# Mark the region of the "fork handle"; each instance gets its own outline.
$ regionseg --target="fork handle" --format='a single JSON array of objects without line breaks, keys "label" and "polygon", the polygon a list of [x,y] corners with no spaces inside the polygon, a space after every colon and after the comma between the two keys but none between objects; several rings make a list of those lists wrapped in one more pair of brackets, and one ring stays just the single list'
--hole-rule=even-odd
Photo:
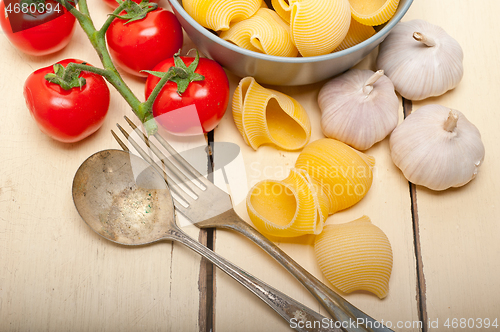
[{"label": "fork handle", "polygon": [[318,332],[329,331],[342,332],[342,330],[334,327],[334,323],[331,319],[321,315],[267,284],[246,272],[201,244],[190,237],[179,228],[175,227],[164,237],[166,239],[178,241],[207,259],[241,284],[266,303],[286,320],[291,328],[301,332]]},{"label": "fork handle", "polygon": [[205,228],[213,227],[230,229],[238,232],[247,237],[268,253],[285,268],[299,281],[305,286],[308,290],[323,306],[334,319],[343,323],[344,330],[348,332],[364,332],[368,331],[381,332],[394,332],[366,314],[351,304],[307,271],[283,251],[254,228],[238,216],[234,210],[229,210],[219,216],[196,224],[198,227]]}]

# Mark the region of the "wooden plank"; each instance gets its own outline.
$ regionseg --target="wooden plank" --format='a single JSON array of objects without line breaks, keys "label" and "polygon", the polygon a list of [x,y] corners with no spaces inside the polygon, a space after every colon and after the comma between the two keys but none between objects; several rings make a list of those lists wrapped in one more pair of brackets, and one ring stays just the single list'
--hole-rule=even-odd
[{"label": "wooden plank", "polygon": [[[389,236],[394,252],[394,267],[390,282],[390,291],[388,297],[382,300],[371,294],[360,292],[345,295],[346,299],[379,320],[390,321],[395,327],[398,321],[418,321],[416,276],[411,211],[408,185],[390,159],[387,139],[368,150],[368,154],[375,156],[377,164],[374,170],[374,183],[367,196],[355,206],[330,217],[327,223],[339,223],[353,220],[365,214]],[[299,153],[282,151],[269,146],[264,146],[255,151],[246,145],[235,127],[230,108],[215,133],[215,142],[232,142],[240,145],[245,172],[242,167],[235,167],[237,176],[233,176],[230,189],[233,194],[237,193],[238,198],[233,200],[237,213],[248,222],[250,222],[244,201],[248,189],[258,181],[268,178],[284,179],[292,168]],[[286,331],[290,330],[286,323],[268,307],[219,271],[217,275],[216,312],[216,328],[221,331]],[[325,314],[325,311],[319,304],[301,285],[269,256],[248,240],[237,234],[223,230],[216,230],[216,251],[248,271],[315,310]],[[318,91],[324,82],[300,87],[272,87],[297,99],[308,112],[312,125],[312,141],[322,137],[320,122],[320,111],[317,104]],[[317,265],[312,248],[314,236],[306,236],[296,240],[284,240],[276,242],[282,249],[313,274],[325,282]],[[371,55],[356,67],[375,69],[376,50]],[[233,92],[240,79],[230,74],[231,89]],[[419,331],[418,325],[407,331]],[[402,120],[403,114],[401,105],[400,113]],[[217,151],[214,158],[217,165]]]},{"label": "wooden plank", "polygon": [[498,92],[500,88],[499,68],[500,45],[496,42],[498,21],[493,13],[500,11],[500,3],[494,0],[477,2],[444,0],[440,1],[416,0],[404,20],[423,18],[442,27],[459,42],[464,51],[464,76],[458,87],[442,96],[413,103],[413,111],[427,104],[440,104],[461,111],[480,130],[486,150],[486,157],[477,177],[464,187],[437,192],[418,186],[416,191],[424,276],[425,280],[427,314],[432,325],[430,331],[443,331],[446,320],[457,319],[458,325],[454,330],[461,330],[460,319],[479,319],[472,325],[464,330],[492,330],[479,327],[481,319],[500,319],[499,281],[500,227],[497,221],[500,211],[497,199],[500,194],[500,177],[497,166],[500,161],[499,134],[496,125],[500,120],[500,115],[495,110],[498,104]]},{"label": "wooden plank", "polygon": [[[69,47],[56,54],[37,58],[23,54],[12,46],[4,36],[0,37],[1,72],[0,87],[4,96],[0,136],[0,331],[198,331],[198,310],[199,302],[198,279],[200,264],[199,256],[177,244],[165,243],[134,248],[116,245],[99,237],[87,227],[76,211],[71,196],[72,179],[80,163],[96,151],[119,147],[110,134],[116,122],[124,124],[123,115],[136,119],[129,107],[111,86],[112,100],[108,117],[103,127],[93,136],[77,144],[59,144],[40,132],[25,106],[22,91],[24,80],[34,70],[65,58],[81,58],[99,67],[100,61],[81,30],[78,26]],[[103,22],[110,11],[103,1],[89,0],[89,6],[97,27]],[[143,99],[144,80],[123,75],[136,95]],[[186,229],[191,236],[198,237],[198,229],[192,226]]]}]

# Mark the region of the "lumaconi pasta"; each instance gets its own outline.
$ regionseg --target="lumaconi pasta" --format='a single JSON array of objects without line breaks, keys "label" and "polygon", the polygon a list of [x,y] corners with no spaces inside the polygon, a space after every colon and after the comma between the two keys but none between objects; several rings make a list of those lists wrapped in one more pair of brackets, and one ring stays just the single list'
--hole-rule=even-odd
[{"label": "lumaconi pasta", "polygon": [[216,31],[225,30],[229,29],[231,23],[238,22],[248,18],[254,14],[261,7],[263,0],[189,0],[183,0],[183,6],[187,13],[200,24],[206,28]]},{"label": "lumaconi pasta", "polygon": [[390,243],[384,232],[372,223],[366,215],[356,220],[343,224],[329,224],[325,226],[322,233],[316,237],[314,247],[315,253],[320,269],[330,283],[343,292],[348,293],[358,290],[370,291],[380,298],[386,297],[389,290],[389,281],[392,270],[393,256]]},{"label": "lumaconi pasta", "polygon": [[375,29],[371,26],[364,25],[358,22],[353,18],[351,18],[351,22],[346,36],[344,39],[334,51],[337,52],[349,48],[358,44],[371,37],[376,33]]},{"label": "lumaconi pasta", "polygon": [[274,0],[272,3],[275,10],[284,20],[290,22],[291,35],[294,42],[301,55],[305,57],[321,55],[331,53],[342,41],[348,32],[351,16],[351,8],[348,0]]},{"label": "lumaconi pasta", "polygon": [[290,13],[291,9],[290,8],[290,4],[288,0],[272,0],[271,3],[274,9],[285,22],[290,23]]},{"label": "lumaconi pasta", "polygon": [[328,215],[328,199],[324,194],[317,183],[305,171],[298,169],[292,169],[288,177],[282,181],[265,180],[260,182],[252,188],[247,198],[247,206],[250,217],[256,227],[265,233],[282,237],[288,237],[299,236],[305,234],[318,234],[322,231],[324,223]]},{"label": "lumaconi pasta", "polygon": [[329,199],[330,205],[329,215],[358,203],[367,193],[371,186],[373,175],[371,169],[375,164],[374,158],[356,150],[346,144],[334,139],[325,138],[316,141],[306,146],[300,154],[294,167],[306,170],[310,176],[319,182]]},{"label": "lumaconi pasta", "polygon": [[237,127],[247,144],[255,150],[260,146],[264,144],[273,144],[285,150],[296,150],[305,146],[309,140],[311,132],[311,127],[308,115],[302,106],[294,99],[278,91],[267,89],[261,86],[251,77],[245,77],[240,82],[233,95],[232,106],[233,118]]},{"label": "lumaconi pasta", "polygon": [[298,52],[291,38],[289,26],[272,9],[260,8],[255,15],[245,20],[231,25],[229,30],[221,32],[219,37],[225,40],[230,41],[243,48],[253,51],[277,56],[292,57],[297,56]]},{"label": "lumaconi pasta", "polygon": [[349,0],[351,6],[351,10],[352,16],[358,22],[365,25],[374,26],[382,24],[388,21],[395,13],[399,3],[399,0]]},{"label": "lumaconi pasta", "polygon": [[371,186],[372,180],[371,168],[374,164],[374,158],[357,151],[343,143],[332,139],[325,138],[316,141],[308,145],[299,156],[295,165],[286,179],[281,181],[273,180],[265,180],[258,183],[251,189],[247,197],[247,210],[253,223],[262,233],[279,237],[290,237],[308,234],[319,234],[328,215],[353,205],[364,197]]}]

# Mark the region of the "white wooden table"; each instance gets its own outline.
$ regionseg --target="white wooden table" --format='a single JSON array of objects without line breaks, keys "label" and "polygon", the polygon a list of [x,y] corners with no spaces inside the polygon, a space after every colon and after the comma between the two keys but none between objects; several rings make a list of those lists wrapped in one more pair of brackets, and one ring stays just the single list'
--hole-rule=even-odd
[{"label": "white wooden table", "polygon": [[[25,106],[21,90],[26,77],[35,70],[65,58],[78,58],[100,66],[99,60],[81,29],[77,28],[75,35],[67,48],[56,54],[39,58],[28,56],[15,49],[4,36],[0,36],[0,90],[3,96],[0,126],[0,331],[220,331],[290,331],[288,324],[263,303],[226,275],[217,270],[212,274],[197,255],[177,244],[164,243],[132,249],[109,242],[96,235],[80,218],[72,202],[71,187],[73,177],[78,167],[88,156],[102,149],[119,148],[110,134],[116,122],[123,123],[123,115],[135,116],[114,89],[109,113],[105,123],[98,132],[82,142],[68,145],[56,142],[40,132]],[[389,236],[394,252],[394,264],[388,297],[380,301],[375,295],[361,292],[345,295],[346,299],[377,319],[389,322],[395,331],[496,331],[499,327],[485,328],[485,318],[500,325],[500,225],[500,174],[497,166],[500,162],[498,96],[500,89],[500,45],[497,41],[499,2],[495,0],[468,1],[464,0],[415,0],[403,21],[419,18],[441,26],[459,41],[465,52],[465,75],[459,87],[443,96],[418,102],[401,101],[400,116],[427,104],[436,103],[460,110],[480,129],[486,149],[486,158],[476,179],[462,188],[436,192],[409,184],[391,161],[387,138],[366,152],[376,158],[373,187],[358,205],[329,217],[328,223],[342,223],[366,215]],[[215,250],[244,269],[317,311],[326,314],[315,299],[290,275],[270,257],[248,240],[230,231],[216,230],[213,236]],[[283,170],[292,167],[298,154],[264,147],[255,152],[245,145],[234,124],[230,108],[214,134],[214,142],[233,142],[240,146],[245,175],[232,178],[232,191],[247,188],[263,178],[284,178]],[[313,140],[322,137],[316,98],[322,83],[301,87],[272,87],[296,98],[306,109],[312,121]],[[312,251],[312,235],[276,243],[313,274],[323,280]],[[89,6],[97,27],[103,22],[109,10],[100,0],[89,0]],[[125,79],[135,93],[143,99],[143,80],[124,74]],[[375,69],[376,50],[356,67]],[[470,318],[483,323],[483,328],[461,328],[461,322]],[[244,202],[236,199],[236,211],[249,222]],[[190,225],[185,230],[194,237],[206,238],[207,234]],[[232,93],[240,79],[229,73]],[[187,39],[185,49],[191,46]]]}]

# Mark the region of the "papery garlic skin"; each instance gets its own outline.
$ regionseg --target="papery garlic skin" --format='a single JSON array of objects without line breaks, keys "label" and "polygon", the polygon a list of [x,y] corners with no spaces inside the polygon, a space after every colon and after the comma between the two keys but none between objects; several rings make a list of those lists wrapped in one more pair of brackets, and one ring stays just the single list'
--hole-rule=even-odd
[{"label": "papery garlic skin", "polygon": [[[449,35],[440,27],[423,20],[413,20],[408,22],[401,22],[397,24],[385,40],[381,43],[377,60],[377,67],[383,69],[394,85],[397,91],[405,98],[411,100],[421,100],[430,97],[442,95],[447,91],[456,87],[463,77],[463,50],[456,40]],[[414,32],[425,40],[418,41],[414,36]]]},{"label": "papery garlic skin", "polygon": [[434,190],[443,190],[453,187],[461,187],[477,176],[478,168],[484,159],[485,151],[479,130],[460,112],[440,105],[433,104],[424,106],[411,114],[392,132],[390,140],[391,157],[396,166],[401,169],[404,175],[410,182],[427,187]]},{"label": "papery garlic skin", "polygon": [[394,90],[394,84],[380,71],[376,73],[369,70],[352,69],[344,74],[333,79],[326,83],[321,89],[318,96],[318,103],[322,113],[321,123],[324,136],[337,139],[359,150],[366,150],[376,143],[382,140],[397,126],[398,118],[399,100]]}]

